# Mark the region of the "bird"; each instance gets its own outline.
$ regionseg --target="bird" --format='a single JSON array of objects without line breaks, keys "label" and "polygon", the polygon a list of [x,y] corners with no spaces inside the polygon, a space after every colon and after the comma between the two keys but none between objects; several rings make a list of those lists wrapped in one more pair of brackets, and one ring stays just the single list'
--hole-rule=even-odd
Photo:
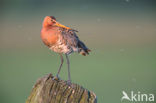
[{"label": "bird", "polygon": [[78,32],[78,31],[66,26],[65,26],[58,22],[54,16],[46,16],[43,21],[42,25],[41,34],[41,38],[44,44],[51,50],[59,54],[61,59],[61,63],[58,70],[56,77],[59,78],[59,74],[61,69],[64,62],[63,54],[64,55],[65,55],[67,61],[68,73],[68,78],[67,83],[70,84],[71,84],[70,66],[70,64],[69,57],[68,57],[71,53],[76,52],[83,55],[84,56],[88,55],[91,50],[80,40],[76,33]]}]

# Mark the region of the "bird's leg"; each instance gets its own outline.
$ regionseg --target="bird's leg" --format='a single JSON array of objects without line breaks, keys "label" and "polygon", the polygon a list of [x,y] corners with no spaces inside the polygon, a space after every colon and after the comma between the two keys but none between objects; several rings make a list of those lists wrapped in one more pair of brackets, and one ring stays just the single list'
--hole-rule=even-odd
[{"label": "bird's leg", "polygon": [[69,59],[67,54],[65,54],[66,56],[68,68],[68,79],[67,83],[70,85],[71,84],[71,80],[70,71],[70,64]]},{"label": "bird's leg", "polygon": [[62,67],[64,61],[63,57],[61,53],[59,53],[61,59],[61,63],[57,73],[56,77],[59,78],[59,74]]}]

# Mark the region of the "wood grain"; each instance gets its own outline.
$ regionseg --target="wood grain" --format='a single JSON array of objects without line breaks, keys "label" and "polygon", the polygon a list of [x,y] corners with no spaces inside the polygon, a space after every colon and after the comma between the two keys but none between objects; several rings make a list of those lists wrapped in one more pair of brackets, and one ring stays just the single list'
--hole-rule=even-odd
[{"label": "wood grain", "polygon": [[93,92],[89,91],[81,86],[77,84],[74,84],[68,85],[66,81],[58,79],[58,78],[52,76],[52,74],[49,74],[45,76],[37,80],[37,81],[32,90],[30,95],[27,100],[26,103],[97,103],[96,95]]}]

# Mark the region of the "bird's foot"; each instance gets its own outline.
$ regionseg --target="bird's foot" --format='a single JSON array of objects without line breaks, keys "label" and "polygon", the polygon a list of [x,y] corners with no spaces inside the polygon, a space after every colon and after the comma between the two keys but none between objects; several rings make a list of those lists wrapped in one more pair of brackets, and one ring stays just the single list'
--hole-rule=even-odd
[{"label": "bird's foot", "polygon": [[60,78],[57,74],[56,76],[51,79],[55,80],[60,80]]},{"label": "bird's foot", "polygon": [[71,83],[72,85],[71,80],[67,80],[67,83],[70,87]]},{"label": "bird's foot", "polygon": [[57,73],[56,78],[60,79],[59,75]]},{"label": "bird's foot", "polygon": [[71,84],[71,80],[67,80],[67,85],[71,87],[72,89],[74,87],[72,83]]}]

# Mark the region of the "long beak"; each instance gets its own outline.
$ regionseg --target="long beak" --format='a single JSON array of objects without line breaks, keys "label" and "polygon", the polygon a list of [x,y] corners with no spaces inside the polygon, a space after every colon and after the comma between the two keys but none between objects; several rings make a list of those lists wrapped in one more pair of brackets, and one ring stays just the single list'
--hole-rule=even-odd
[{"label": "long beak", "polygon": [[72,29],[63,25],[58,22],[55,23],[56,26],[68,29]]}]

